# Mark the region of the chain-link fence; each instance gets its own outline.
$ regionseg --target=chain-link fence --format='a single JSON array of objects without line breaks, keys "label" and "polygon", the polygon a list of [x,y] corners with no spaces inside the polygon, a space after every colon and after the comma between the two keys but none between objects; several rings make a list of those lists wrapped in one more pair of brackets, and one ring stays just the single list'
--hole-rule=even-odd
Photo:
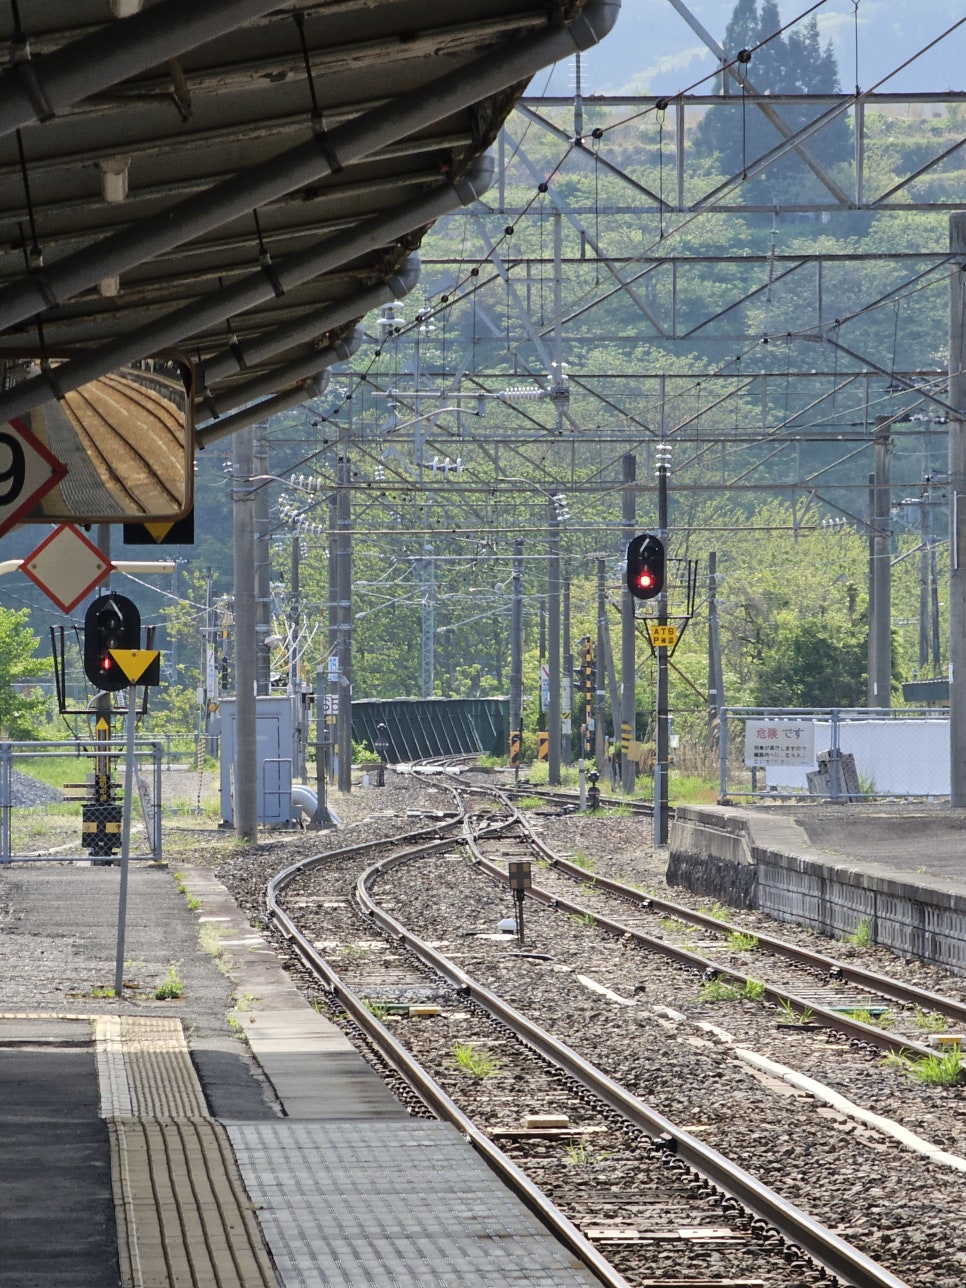
[{"label": "chain-link fence", "polygon": [[[100,739],[93,741],[38,742],[0,742],[0,864],[15,861],[112,861],[121,852],[127,742]],[[157,860],[161,858],[161,778],[162,748],[159,742],[137,740],[134,747],[134,773],[131,802],[130,858]]]},{"label": "chain-link fence", "polygon": [[950,795],[950,764],[948,710],[944,709],[834,709],[720,708],[719,717],[720,798],[795,798],[806,796],[837,800],[872,798],[930,798]]}]

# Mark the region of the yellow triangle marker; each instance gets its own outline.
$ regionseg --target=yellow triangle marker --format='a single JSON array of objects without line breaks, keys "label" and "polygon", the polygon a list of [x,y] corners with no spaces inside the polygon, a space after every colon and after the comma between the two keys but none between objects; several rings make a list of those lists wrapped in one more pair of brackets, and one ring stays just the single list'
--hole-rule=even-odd
[{"label": "yellow triangle marker", "polygon": [[100,717],[96,722],[95,729],[98,734],[101,734],[109,732],[110,726],[109,722],[104,717]]},{"label": "yellow triangle marker", "polygon": [[173,521],[159,521],[154,522],[146,522],[142,525],[154,539],[156,543],[161,543],[175,525]]},{"label": "yellow triangle marker", "polygon": [[158,650],[145,650],[111,649],[110,654],[120,667],[130,684],[136,684],[153,662],[159,658],[160,654]]}]

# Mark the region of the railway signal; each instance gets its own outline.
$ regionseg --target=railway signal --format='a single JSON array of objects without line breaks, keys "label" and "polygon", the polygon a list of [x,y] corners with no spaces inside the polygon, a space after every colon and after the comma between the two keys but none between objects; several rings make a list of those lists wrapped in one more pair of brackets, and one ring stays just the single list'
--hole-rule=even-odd
[{"label": "railway signal", "polygon": [[100,596],[92,602],[85,615],[84,666],[86,677],[101,691],[116,692],[128,687],[130,683],[128,676],[110,652],[117,649],[136,650],[140,648],[141,622],[138,608],[130,599],[120,594],[109,593]]},{"label": "railway signal", "polygon": [[627,587],[633,597],[644,600],[654,598],[663,592],[665,580],[665,552],[663,542],[653,534],[644,533],[632,539],[627,548]]}]

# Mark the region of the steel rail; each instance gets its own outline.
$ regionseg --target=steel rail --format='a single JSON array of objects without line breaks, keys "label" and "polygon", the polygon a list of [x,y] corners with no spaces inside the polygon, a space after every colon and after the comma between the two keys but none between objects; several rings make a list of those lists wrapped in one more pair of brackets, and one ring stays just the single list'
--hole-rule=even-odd
[{"label": "steel rail", "polygon": [[[598,926],[616,937],[628,938],[649,952],[662,956],[676,964],[700,973],[707,979],[726,979],[739,986],[755,983],[762,986],[762,998],[779,1007],[789,1006],[801,1016],[807,1014],[810,1022],[847,1035],[851,1039],[865,1043],[882,1051],[913,1054],[919,1058],[935,1057],[936,1050],[911,1040],[898,1038],[883,1030],[822,1006],[783,989],[772,986],[743,973],[606,917],[584,906],[558,896],[533,885],[526,893],[540,904],[577,917],[591,917]],[[507,878],[503,869],[480,856],[476,863],[496,880],[505,883]]]},{"label": "steel rail", "polygon": [[481,984],[378,906],[368,889],[378,876],[413,856],[395,856],[361,875],[356,886],[356,899],[363,912],[384,931],[511,1030],[519,1040],[568,1073],[610,1107],[655,1139],[663,1139],[688,1166],[739,1202],[813,1257],[818,1263],[857,1288],[908,1288],[908,1285],[716,1151],[671,1122]]},{"label": "steel rail", "polygon": [[[492,1171],[506,1184],[565,1247],[607,1288],[630,1288],[629,1284],[542,1191],[470,1120],[419,1062],[370,1011],[361,998],[350,989],[302,933],[276,900],[295,877],[330,859],[351,856],[374,846],[418,841],[419,832],[403,838],[359,845],[302,860],[274,876],[267,889],[266,900],[271,922],[307,967],[352,1019],[388,1066],[414,1091],[433,1114],[459,1131]],[[425,842],[393,856],[401,863],[452,845],[452,838]],[[373,879],[385,868],[381,862],[364,874]],[[458,825],[458,819],[447,828]]]},{"label": "steel rail", "polygon": [[[935,1011],[966,1028],[966,1003],[901,981],[764,934],[756,933],[759,948],[772,955],[882,997],[897,1004]],[[722,936],[743,928],[657,897],[645,894],[614,879],[591,873],[554,853],[530,828],[526,820],[517,810],[514,819],[505,821],[503,827],[518,821],[532,846],[552,867],[583,884],[611,893],[645,911],[664,914]],[[701,967],[742,981],[746,977],[683,950],[675,950],[693,958]],[[827,1014],[836,1021],[836,1027],[846,1028],[837,1012],[826,1012],[815,1004],[788,996],[789,1000],[818,1014]],[[935,1056],[934,1049],[915,1043],[903,1043],[903,1047],[920,1055]],[[880,1030],[854,1022],[859,1030],[849,1035],[867,1041],[863,1033],[882,1034]],[[613,933],[643,935],[638,931],[615,924]],[[642,935],[649,948],[666,942]],[[546,892],[531,892],[540,901],[553,900]],[[573,911],[566,902],[557,899],[557,906]],[[878,1043],[884,1049],[896,1049],[894,1041],[889,1047]],[[604,924],[605,919],[597,917],[599,923]],[[580,915],[588,909],[578,908]]]},{"label": "steel rail", "polygon": [[[830,977],[881,996],[900,1005],[908,1005],[935,1011],[966,1028],[966,1003],[918,987],[770,936],[755,932],[759,948],[775,956],[815,970]],[[613,879],[592,875],[566,859],[552,855],[535,836],[533,843],[551,865],[572,878],[626,899],[646,911],[667,915],[720,935],[741,931],[741,927],[656,897],[646,895]]]}]

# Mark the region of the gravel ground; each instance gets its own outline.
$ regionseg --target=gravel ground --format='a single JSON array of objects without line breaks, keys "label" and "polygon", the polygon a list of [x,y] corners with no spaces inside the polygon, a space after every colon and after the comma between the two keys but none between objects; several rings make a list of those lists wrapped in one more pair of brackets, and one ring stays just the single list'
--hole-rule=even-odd
[{"label": "gravel ground", "polygon": [[[890,1114],[937,1145],[966,1155],[966,1102],[962,1088],[924,1088],[883,1067],[880,1055],[814,1034],[777,1033],[774,1014],[749,1003],[701,1004],[697,978],[548,910],[527,907],[527,948],[548,954],[547,963],[508,955],[506,947],[480,937],[513,911],[505,891],[479,876],[471,880],[465,864],[438,860],[392,873],[380,881],[376,895],[401,920],[434,941],[445,941],[447,954],[624,1083],[671,1120],[682,1124],[892,1269],[914,1288],[960,1288],[966,1280],[966,1194],[962,1174],[933,1164],[806,1097],[752,1073],[721,1039],[720,1030],[733,1031],[738,1043],[802,1070],[876,1112]],[[685,893],[665,887],[662,856],[654,856],[646,821],[599,816],[540,817],[536,825],[553,850],[592,859],[597,869],[685,903]],[[434,789],[394,785],[377,794],[382,809],[366,811],[377,793],[358,793],[342,804],[348,827],[338,843],[389,835],[416,804],[438,809],[446,797]],[[332,908],[312,929],[338,971],[348,972],[368,950],[371,929],[342,930]],[[236,858],[219,870],[240,900],[258,907],[269,850],[262,846],[256,856]],[[735,920],[781,934],[815,938],[744,912]],[[579,975],[593,980],[636,1004],[613,1004],[577,981]],[[896,974],[897,959],[875,950],[862,958],[875,969]],[[283,843],[288,852],[337,842],[317,835]],[[846,946],[820,941],[831,957]],[[949,991],[949,979],[929,980],[938,991]],[[444,1073],[448,1057],[440,1051],[434,1061]]]}]

